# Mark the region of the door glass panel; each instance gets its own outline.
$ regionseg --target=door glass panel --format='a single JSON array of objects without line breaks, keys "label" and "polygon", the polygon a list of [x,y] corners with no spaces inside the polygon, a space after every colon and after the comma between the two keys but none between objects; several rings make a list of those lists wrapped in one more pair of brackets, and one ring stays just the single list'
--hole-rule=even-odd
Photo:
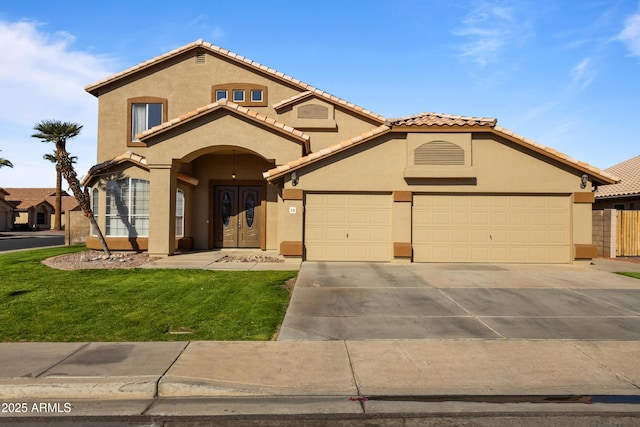
[{"label": "door glass panel", "polygon": [[229,193],[226,191],[223,195],[222,202],[222,210],[221,208],[222,216],[222,220],[224,227],[228,227],[229,225],[231,214],[231,198]]},{"label": "door glass panel", "polygon": [[255,199],[253,193],[249,193],[246,197],[245,202],[245,210],[246,220],[248,227],[252,228],[254,221],[254,215]]}]

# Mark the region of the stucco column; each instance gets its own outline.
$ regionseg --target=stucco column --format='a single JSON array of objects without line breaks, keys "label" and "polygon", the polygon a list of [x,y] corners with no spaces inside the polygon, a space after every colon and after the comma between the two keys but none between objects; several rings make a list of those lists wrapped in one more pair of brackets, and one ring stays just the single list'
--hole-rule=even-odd
[{"label": "stucco column", "polygon": [[149,219],[149,234],[148,251],[150,256],[164,256],[171,255],[175,249],[175,205],[176,183],[175,171],[172,168],[172,164],[150,164],[150,196]]}]

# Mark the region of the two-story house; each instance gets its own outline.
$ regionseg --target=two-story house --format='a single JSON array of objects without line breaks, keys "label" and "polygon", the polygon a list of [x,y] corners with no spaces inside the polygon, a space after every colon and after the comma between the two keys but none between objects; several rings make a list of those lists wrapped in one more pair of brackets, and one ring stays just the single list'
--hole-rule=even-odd
[{"label": "two-story house", "polygon": [[[617,182],[614,176],[498,126],[496,119],[427,113],[390,120],[273,69],[206,42],[197,41],[89,85],[86,90],[99,99],[98,163],[82,181],[90,187],[95,214],[111,248],[146,250],[153,256],[171,255],[178,247],[198,249],[245,247],[278,250],[282,255],[314,260],[448,262],[570,263],[596,254],[591,239],[592,185]],[[88,247],[100,248],[96,238],[89,237]]]}]

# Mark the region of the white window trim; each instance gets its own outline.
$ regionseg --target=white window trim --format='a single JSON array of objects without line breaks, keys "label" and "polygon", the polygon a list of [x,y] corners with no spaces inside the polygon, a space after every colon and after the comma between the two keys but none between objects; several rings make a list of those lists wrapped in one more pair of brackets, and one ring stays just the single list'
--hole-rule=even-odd
[{"label": "white window trim", "polygon": [[[232,94],[233,102],[245,102],[245,90],[243,89],[234,89],[233,91],[232,89]],[[236,93],[241,93],[242,95],[242,99],[237,99],[236,97]]]},{"label": "white window trim", "polygon": [[[175,212],[176,221],[176,237],[184,237],[184,225],[185,203],[185,197],[184,192],[180,188],[176,192],[176,214]],[[181,197],[182,203],[182,210],[181,215],[178,215],[178,197]],[[181,232],[180,234],[177,230],[180,228]],[[179,223],[180,227],[178,228]]]}]

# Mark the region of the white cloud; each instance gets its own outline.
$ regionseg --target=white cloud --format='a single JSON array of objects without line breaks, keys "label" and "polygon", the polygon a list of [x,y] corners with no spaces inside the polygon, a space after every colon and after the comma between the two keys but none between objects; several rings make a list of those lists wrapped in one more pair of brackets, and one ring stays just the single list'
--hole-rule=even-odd
[{"label": "white cloud", "polygon": [[508,46],[520,43],[528,34],[528,25],[526,21],[520,21],[516,18],[517,12],[514,5],[501,5],[486,1],[482,1],[465,16],[462,22],[462,28],[455,30],[452,34],[465,38],[466,42],[460,46],[460,56],[483,66],[496,60],[501,52]]},{"label": "white cloud", "polygon": [[56,185],[53,165],[43,160],[42,155],[54,149],[30,137],[34,125],[43,119],[54,119],[79,123],[84,126],[82,134],[70,142],[69,151],[79,158],[77,170],[81,176],[96,160],[97,110],[97,99],[83,90],[85,86],[111,74],[112,62],[106,57],[73,50],[74,37],[67,33],[48,34],[44,30],[45,26],[35,22],[10,22],[0,21],[0,50],[3,54],[3,64],[0,68],[0,91],[2,98],[0,105],[0,147],[3,151],[3,156],[14,163],[14,169],[0,168],[0,186],[11,187],[47,187]]},{"label": "white cloud", "polygon": [[625,26],[623,30],[618,34],[617,38],[626,44],[631,56],[640,56],[640,13],[638,13],[628,17],[625,22]]},{"label": "white cloud", "polygon": [[577,88],[581,90],[587,87],[594,81],[596,74],[591,58],[585,58],[571,70],[572,86]]}]

